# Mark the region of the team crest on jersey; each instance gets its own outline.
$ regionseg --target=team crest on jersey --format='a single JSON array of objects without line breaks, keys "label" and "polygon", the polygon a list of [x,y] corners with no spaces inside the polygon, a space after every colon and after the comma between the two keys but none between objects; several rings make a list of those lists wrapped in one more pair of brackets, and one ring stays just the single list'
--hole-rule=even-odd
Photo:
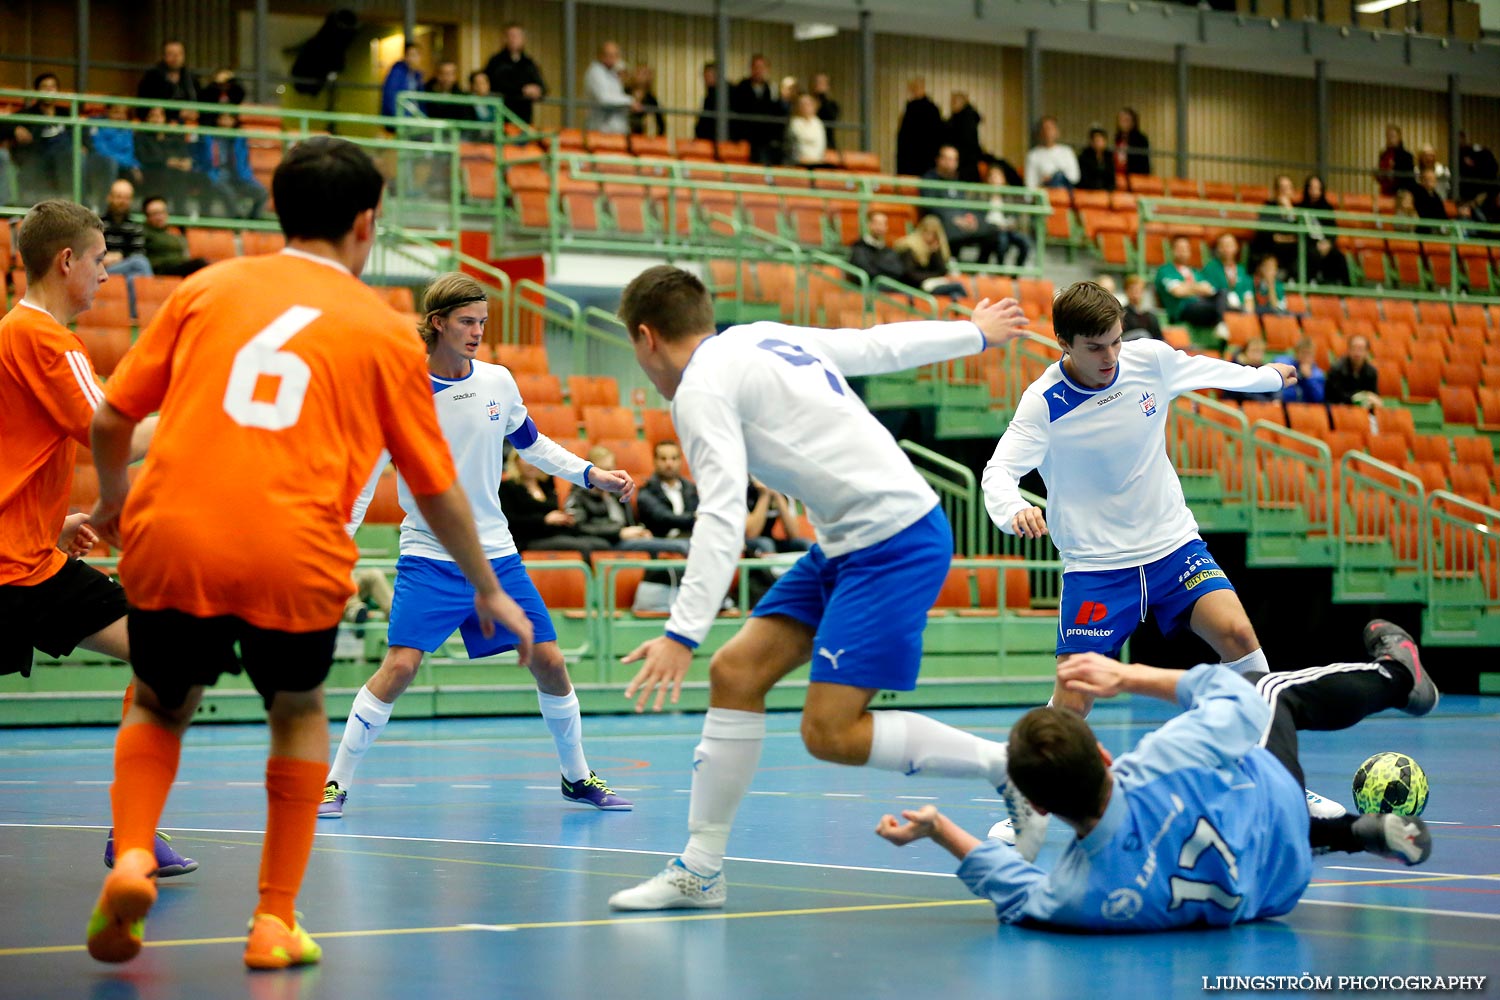
[{"label": "team crest on jersey", "polygon": [[1107,919],[1115,921],[1125,921],[1133,919],[1141,910],[1143,902],[1141,895],[1133,889],[1119,888],[1110,892],[1101,906],[1101,915]]},{"label": "team crest on jersey", "polygon": [[499,403],[491,398],[487,405],[488,416],[491,421],[498,421],[501,420]]},{"label": "team crest on jersey", "polygon": [[1145,416],[1149,417],[1155,414],[1157,408],[1156,399],[1154,393],[1144,393],[1138,402]]}]

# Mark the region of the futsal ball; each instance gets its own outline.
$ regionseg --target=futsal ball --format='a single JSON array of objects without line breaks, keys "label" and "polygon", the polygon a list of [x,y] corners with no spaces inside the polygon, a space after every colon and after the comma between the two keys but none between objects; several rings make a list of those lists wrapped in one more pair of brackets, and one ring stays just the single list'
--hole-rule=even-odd
[{"label": "futsal ball", "polygon": [[1392,813],[1400,815],[1415,816],[1421,814],[1425,807],[1428,795],[1428,780],[1422,768],[1409,756],[1395,752],[1381,752],[1370,757],[1360,765],[1353,778],[1353,794],[1358,813]]}]

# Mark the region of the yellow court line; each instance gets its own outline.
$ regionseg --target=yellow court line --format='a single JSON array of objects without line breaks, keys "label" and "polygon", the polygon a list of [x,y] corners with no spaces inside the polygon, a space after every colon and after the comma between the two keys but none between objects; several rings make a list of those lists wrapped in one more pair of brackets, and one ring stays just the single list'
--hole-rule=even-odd
[{"label": "yellow court line", "polygon": [[[411,935],[602,927],[600,926],[768,918],[981,905],[989,905],[989,900],[971,899],[859,905],[734,913],[725,912],[673,914],[644,917],[620,917],[565,921],[496,924],[490,925],[466,924],[449,926],[320,932],[315,935],[317,940]],[[87,946],[79,944],[0,949],[0,957],[31,956],[83,952]],[[160,948],[245,943],[246,936],[238,936],[144,942],[146,948]]]},{"label": "yellow court line", "polygon": [[1413,884],[1417,885],[1458,880],[1493,879],[1500,876],[1490,875],[1429,875],[1418,873],[1411,876],[1398,878],[1354,881],[1341,881],[1333,880],[1313,883],[1309,884],[1308,889],[1339,887],[1378,886],[1407,885]]}]

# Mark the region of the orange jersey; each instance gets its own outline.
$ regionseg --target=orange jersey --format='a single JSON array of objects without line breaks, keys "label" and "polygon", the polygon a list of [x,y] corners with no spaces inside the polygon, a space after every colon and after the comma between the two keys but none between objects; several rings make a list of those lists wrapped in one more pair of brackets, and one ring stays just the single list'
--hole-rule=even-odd
[{"label": "orange jersey", "polygon": [[344,525],[383,448],[419,494],[439,494],[455,482],[454,467],[435,415],[422,345],[414,330],[370,289],[341,267],[295,251],[229,260],[191,276],[174,292],[108,382],[108,403],[136,421],[160,409],[160,421],[122,515],[121,579],[133,606],[150,610],[172,609],[202,617],[233,614],[258,627],[300,633],[334,627],[353,588],[350,577],[358,552]]},{"label": "orange jersey", "polygon": [[90,424],[103,393],[82,342],[48,312],[23,301],[0,320],[0,584],[34,585],[56,574],[67,558],[56,546],[69,503],[77,443],[88,445]]}]

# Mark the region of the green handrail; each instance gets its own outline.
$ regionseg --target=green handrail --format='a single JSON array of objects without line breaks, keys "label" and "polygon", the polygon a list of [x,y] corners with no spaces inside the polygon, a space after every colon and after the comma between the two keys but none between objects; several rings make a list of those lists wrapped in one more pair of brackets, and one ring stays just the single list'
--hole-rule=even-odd
[{"label": "green handrail", "polygon": [[623,405],[659,408],[665,406],[665,401],[636,362],[634,347],[623,324],[615,314],[591,305],[584,309],[575,342],[575,372],[606,372],[614,376],[621,389]]},{"label": "green handrail", "polygon": [[1361,452],[1350,451],[1340,459],[1338,487],[1339,513],[1337,556],[1333,588],[1337,600],[1354,602],[1421,601],[1427,598],[1429,580],[1427,514],[1424,485],[1415,476]]},{"label": "green handrail", "polygon": [[1249,506],[1248,556],[1253,565],[1333,565],[1334,509],[1332,452],[1324,441],[1261,419],[1251,426],[1251,469],[1255,471],[1253,499]]},{"label": "green handrail", "polygon": [[955,550],[959,555],[978,554],[978,526],[975,505],[977,494],[976,480],[972,471],[963,465],[908,439],[902,439],[897,443],[911,459],[914,468],[939,496],[940,504],[954,531]]},{"label": "green handrail", "polygon": [[1431,528],[1428,566],[1430,579],[1423,633],[1424,641],[1442,640],[1447,642],[1494,646],[1500,639],[1500,512],[1447,491],[1437,490],[1427,496],[1426,511]]},{"label": "green handrail", "polygon": [[[528,336],[534,333],[538,341],[544,341],[548,327],[559,328],[573,338],[576,350],[582,310],[576,301],[546,286],[523,278],[513,286],[512,305],[512,318],[503,335],[502,343],[513,344],[524,343],[523,333]],[[535,330],[522,330],[523,316],[533,319],[537,325]]]}]

